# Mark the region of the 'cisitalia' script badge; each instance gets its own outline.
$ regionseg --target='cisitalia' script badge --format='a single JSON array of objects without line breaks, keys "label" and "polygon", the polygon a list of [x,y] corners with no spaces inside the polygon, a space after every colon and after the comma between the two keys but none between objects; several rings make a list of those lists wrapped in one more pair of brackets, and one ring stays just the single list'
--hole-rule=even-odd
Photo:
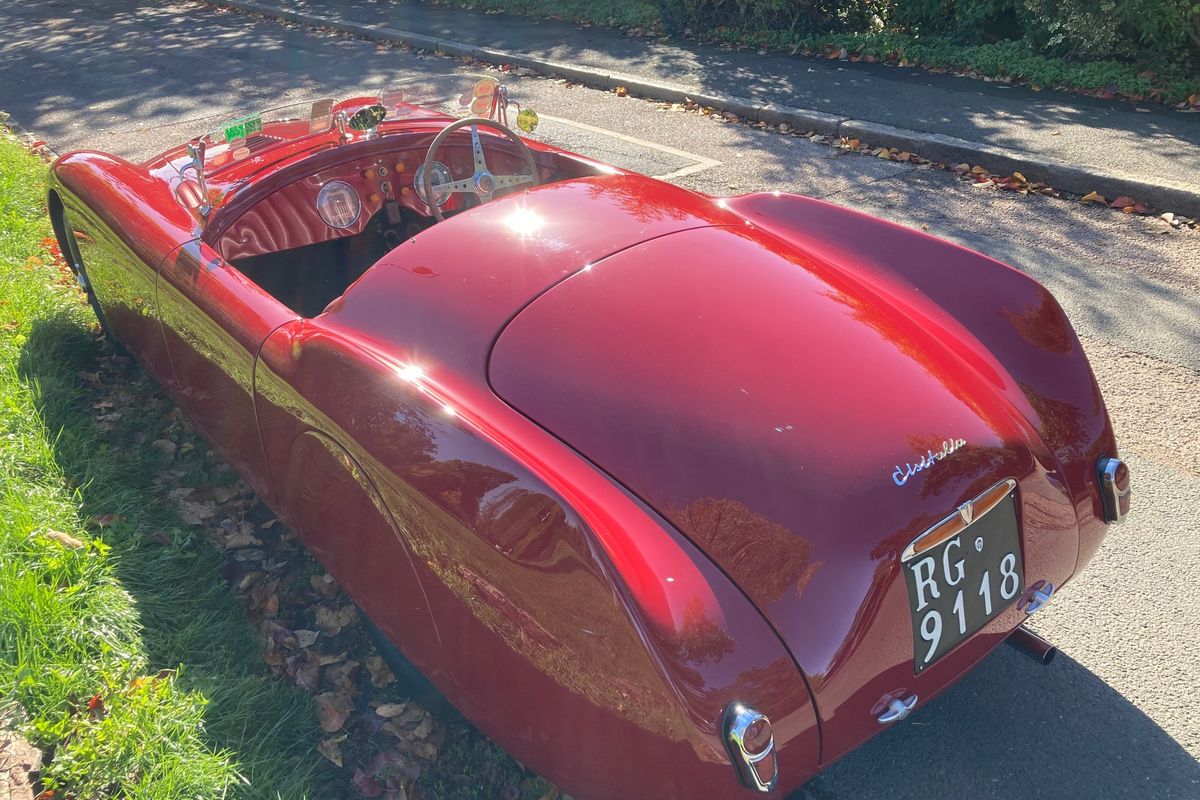
[{"label": "'cisitalia' script badge", "polygon": [[965,445],[967,440],[959,438],[944,441],[939,451],[928,450],[917,463],[907,463],[903,466],[897,466],[892,474],[893,480],[897,486],[903,486],[915,474],[930,468]]}]

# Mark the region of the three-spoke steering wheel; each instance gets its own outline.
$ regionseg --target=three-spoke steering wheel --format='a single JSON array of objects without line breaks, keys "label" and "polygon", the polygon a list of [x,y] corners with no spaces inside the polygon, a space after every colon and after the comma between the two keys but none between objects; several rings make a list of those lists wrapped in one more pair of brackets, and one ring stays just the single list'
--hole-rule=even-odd
[{"label": "three-spoke steering wheel", "polygon": [[[445,192],[454,193],[474,194],[483,202],[490,201],[497,190],[527,184],[536,185],[540,183],[536,163],[527,145],[512,131],[503,124],[487,118],[472,117],[459,120],[445,127],[432,141],[424,161],[422,181],[423,199],[432,211],[438,222],[445,221],[437,200],[438,195]],[[454,132],[466,126],[470,127],[474,172],[469,178],[438,183],[433,183],[433,171],[434,157],[445,139]],[[478,130],[479,126],[491,128],[501,133],[517,146],[529,170],[528,175],[495,175],[488,168]]]}]

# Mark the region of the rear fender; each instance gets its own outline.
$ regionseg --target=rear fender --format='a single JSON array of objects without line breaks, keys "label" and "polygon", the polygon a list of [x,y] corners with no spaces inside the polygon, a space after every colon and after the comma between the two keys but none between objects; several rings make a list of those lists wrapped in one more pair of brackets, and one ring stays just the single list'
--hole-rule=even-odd
[{"label": "rear fender", "polygon": [[1080,530],[1076,572],[1094,556],[1104,534],[1103,512],[1095,468],[1099,458],[1117,454],[1111,423],[1100,392],[1078,337],[1056,300],[1042,285],[1015,269],[979,253],[929,235],[815,199],[793,195],[759,193],[728,199],[727,206],[750,222],[819,259],[839,265],[914,301],[936,306],[956,320],[980,345],[977,351],[960,353],[964,360],[998,383],[1013,407],[1021,413],[1057,459],[1057,476],[1073,501]]}]

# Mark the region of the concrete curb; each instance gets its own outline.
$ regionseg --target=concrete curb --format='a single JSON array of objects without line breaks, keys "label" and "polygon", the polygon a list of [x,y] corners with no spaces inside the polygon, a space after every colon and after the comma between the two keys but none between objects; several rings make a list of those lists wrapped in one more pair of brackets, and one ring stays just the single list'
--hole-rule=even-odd
[{"label": "concrete curb", "polygon": [[210,4],[292,21],[301,24],[329,28],[372,40],[397,42],[458,57],[470,57],[496,65],[506,64],[608,90],[622,85],[633,95],[665,102],[684,102],[685,97],[701,105],[733,113],[742,118],[774,124],[785,123],[799,130],[813,130],[826,135],[852,137],[874,146],[895,147],[937,162],[980,164],[996,175],[1020,171],[1029,180],[1045,183],[1065,192],[1082,195],[1095,191],[1111,200],[1123,194],[1158,209],[1200,218],[1200,187],[1163,179],[1148,180],[1131,174],[1077,165],[1031,153],[943,135],[906,129],[732,95],[706,93],[698,89],[615,72],[609,72],[392,28],[372,26],[323,15],[291,11],[254,0],[204,0]]}]

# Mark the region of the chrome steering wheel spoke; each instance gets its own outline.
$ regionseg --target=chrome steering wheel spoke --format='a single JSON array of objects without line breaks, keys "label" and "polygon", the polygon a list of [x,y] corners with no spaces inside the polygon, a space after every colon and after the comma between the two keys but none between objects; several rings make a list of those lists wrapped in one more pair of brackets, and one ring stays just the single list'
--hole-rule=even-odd
[{"label": "chrome steering wheel spoke", "polygon": [[494,175],[493,178],[495,188],[499,189],[535,183],[537,179],[532,175]]},{"label": "chrome steering wheel spoke", "polygon": [[[438,195],[446,197],[454,193],[464,194],[473,193],[483,202],[491,201],[498,190],[525,185],[537,185],[541,182],[538,176],[538,165],[526,143],[513,131],[500,122],[485,117],[470,117],[450,123],[437,134],[427,149],[424,163],[419,171],[423,190],[418,189],[418,194],[423,200],[427,197],[436,201]],[[463,128],[469,127],[473,165],[473,174],[468,178],[453,180],[444,180],[436,184],[432,181],[434,157],[448,136]],[[479,127],[490,128],[505,137],[517,148],[528,174],[493,175],[489,169],[485,158],[483,142],[479,134]],[[441,203],[425,201],[435,219],[441,223],[445,218],[440,208]]]},{"label": "chrome steering wheel spoke", "polygon": [[479,135],[477,125],[470,125],[471,142],[474,162],[474,167],[476,176],[482,173],[487,173],[488,171],[482,144]]},{"label": "chrome steering wheel spoke", "polygon": [[475,193],[474,180],[472,177],[459,180],[432,185],[432,190],[436,193],[444,192],[459,193]]}]

